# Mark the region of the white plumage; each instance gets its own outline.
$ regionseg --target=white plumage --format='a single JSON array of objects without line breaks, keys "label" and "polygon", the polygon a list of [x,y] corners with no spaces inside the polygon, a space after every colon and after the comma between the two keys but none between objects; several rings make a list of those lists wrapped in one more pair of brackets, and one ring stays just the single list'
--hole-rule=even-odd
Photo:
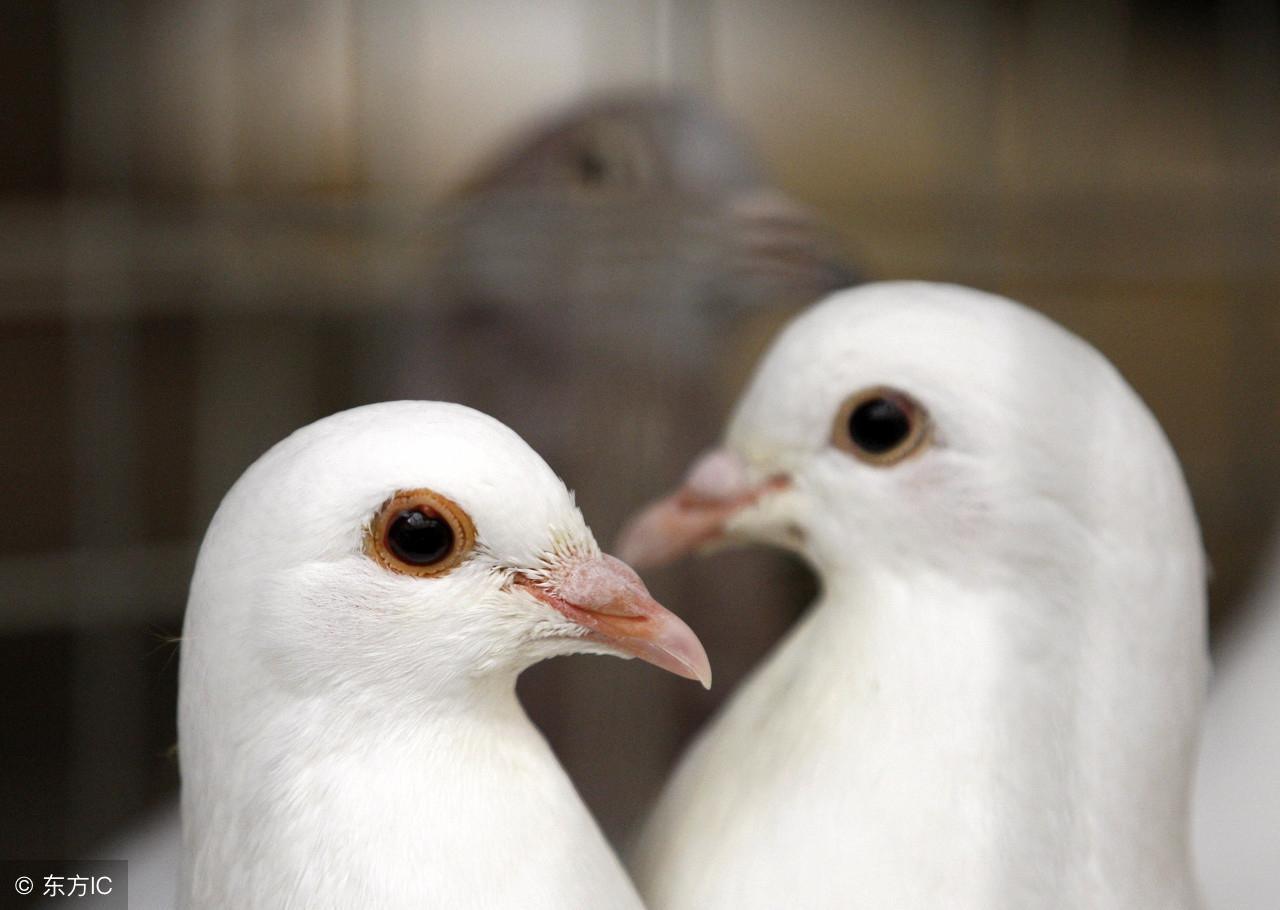
[{"label": "white plumage", "polygon": [[[706,658],[689,629],[653,602],[631,570],[601,553],[560,479],[512,431],[478,412],[445,403],[397,402],[346,411],[300,430],[257,461],[226,496],[204,540],[191,588],[182,653],[179,720],[183,797],[182,905],[190,910],[274,908],[639,908],[632,885],[544,741],[523,713],[513,689],[517,673],[538,659],[571,652],[634,653],[682,674],[707,679]],[[453,569],[431,578],[399,572],[369,555],[374,518],[398,492],[430,489],[474,523],[474,546]]]},{"label": "white plumage", "polygon": [[1215,672],[1205,718],[1204,741],[1197,770],[1194,835],[1197,862],[1208,903],[1215,910],[1273,910],[1280,895],[1280,755],[1280,539],[1273,539],[1240,621],[1216,653]]},{"label": "white plumage", "polygon": [[[687,753],[648,825],[636,855],[637,882],[652,910],[775,910],[779,908],[1184,910],[1198,905],[1187,849],[1189,787],[1207,669],[1204,567],[1198,528],[1178,464],[1153,416],[1109,363],[1090,346],[1028,308],[974,290],[921,283],[887,283],[837,293],[798,318],[767,353],[730,423],[725,448],[693,471],[686,489],[643,514],[627,533],[622,552],[655,560],[721,537],[771,542],[802,553],[821,576],[820,598]],[[914,450],[897,460],[855,454],[848,437],[858,392],[914,399],[923,431]]]}]

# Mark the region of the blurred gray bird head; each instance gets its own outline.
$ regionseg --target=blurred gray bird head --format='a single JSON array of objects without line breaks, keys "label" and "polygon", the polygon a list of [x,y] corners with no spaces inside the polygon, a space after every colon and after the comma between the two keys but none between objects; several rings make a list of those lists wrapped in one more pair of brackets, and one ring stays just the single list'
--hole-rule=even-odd
[{"label": "blurred gray bird head", "polygon": [[570,330],[593,347],[636,349],[637,334],[666,338],[665,354],[696,357],[712,331],[747,310],[770,305],[798,305],[855,281],[855,273],[840,253],[840,239],[816,214],[769,184],[745,142],[713,108],[685,96],[638,93],[608,96],[580,104],[547,119],[513,141],[473,175],[454,196],[455,229],[442,262],[454,296],[481,307],[555,312],[570,319]]}]

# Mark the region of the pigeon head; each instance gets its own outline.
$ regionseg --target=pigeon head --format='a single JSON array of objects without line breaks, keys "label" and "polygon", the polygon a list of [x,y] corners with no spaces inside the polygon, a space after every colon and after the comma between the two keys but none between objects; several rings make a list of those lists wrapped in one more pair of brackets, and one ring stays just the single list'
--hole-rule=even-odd
[{"label": "pigeon head", "polygon": [[627,565],[601,552],[562,481],[517,435],[499,422],[462,406],[432,402],[398,402],[361,407],[318,421],[281,442],[250,468],[227,496],[212,524],[198,560],[185,638],[206,665],[225,664],[221,670],[301,693],[386,693],[397,700],[468,687],[491,678],[505,683],[537,660],[574,651],[636,656],[683,676],[710,681],[706,656],[691,630],[654,601]]},{"label": "pigeon head", "polygon": [[632,349],[637,332],[659,335],[667,346],[689,334],[689,329],[669,326],[654,314],[697,307],[730,310],[809,300],[858,280],[842,254],[842,241],[818,214],[769,183],[743,137],[712,106],[684,96],[643,92],[611,94],[571,106],[519,135],[458,188],[442,275],[456,293],[474,303],[516,311],[577,313],[575,332],[594,331],[585,313],[614,309],[638,312],[644,319],[626,321],[621,349]]},{"label": "pigeon head", "polygon": [[475,175],[461,188],[464,196],[517,188],[559,192],[575,187],[585,199],[595,195],[646,195],[668,192],[698,196],[724,195],[759,185],[763,179],[756,161],[733,129],[708,106],[688,97],[640,92],[610,94],[581,103],[543,122]]},{"label": "pigeon head", "polygon": [[[1178,466],[1154,418],[1110,364],[1093,348],[1044,317],[1010,301],[966,288],[920,283],[882,283],[837,293],[794,320],[765,356],[733,416],[724,447],[706,455],[692,469],[682,489],[640,515],[626,530],[621,551],[637,564],[663,562],[723,538],[765,541],[800,552],[829,579],[851,571],[940,572],[985,584],[1077,571],[1100,547],[1127,554],[1138,549],[1199,552],[1198,535]],[[1171,507],[1174,521],[1152,523],[1150,517]]]}]

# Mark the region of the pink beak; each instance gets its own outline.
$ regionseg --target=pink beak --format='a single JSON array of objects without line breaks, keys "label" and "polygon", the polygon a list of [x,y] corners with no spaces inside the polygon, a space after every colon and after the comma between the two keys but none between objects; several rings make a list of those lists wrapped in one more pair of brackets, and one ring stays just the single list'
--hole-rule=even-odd
[{"label": "pink beak", "polygon": [[654,600],[641,579],[626,563],[608,554],[593,559],[570,563],[549,578],[540,581],[520,575],[514,583],[587,630],[587,637],[686,678],[699,680],[709,690],[712,677],[708,658],[700,641],[685,623]]},{"label": "pink beak", "polygon": [[727,523],[734,514],[757,501],[762,495],[790,484],[785,476],[773,476],[758,484],[750,483],[746,467],[736,455],[726,449],[717,449],[704,454],[694,465],[678,490],[646,507],[627,523],[620,535],[618,548],[627,561],[642,568],[665,565],[723,537]]}]

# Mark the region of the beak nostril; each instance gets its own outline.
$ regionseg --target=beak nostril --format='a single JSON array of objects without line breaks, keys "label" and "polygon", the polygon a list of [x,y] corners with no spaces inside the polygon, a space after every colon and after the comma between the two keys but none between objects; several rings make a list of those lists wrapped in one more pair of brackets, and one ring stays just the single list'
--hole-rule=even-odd
[{"label": "beak nostril", "polygon": [[694,500],[720,502],[735,499],[750,490],[747,467],[738,456],[726,449],[715,449],[701,456],[690,470],[685,480],[684,491]]},{"label": "beak nostril", "polygon": [[550,578],[539,582],[518,574],[514,583],[585,630],[585,637],[685,677],[698,680],[709,688],[711,677],[710,666],[702,645],[687,625],[656,602],[634,570],[620,559],[606,555],[564,566]]},{"label": "beak nostril", "polygon": [[636,615],[636,604],[652,600],[650,593],[636,572],[624,562],[608,554],[604,554],[596,559],[584,561],[574,565],[566,574],[556,590],[559,596],[581,608],[611,615]]}]

